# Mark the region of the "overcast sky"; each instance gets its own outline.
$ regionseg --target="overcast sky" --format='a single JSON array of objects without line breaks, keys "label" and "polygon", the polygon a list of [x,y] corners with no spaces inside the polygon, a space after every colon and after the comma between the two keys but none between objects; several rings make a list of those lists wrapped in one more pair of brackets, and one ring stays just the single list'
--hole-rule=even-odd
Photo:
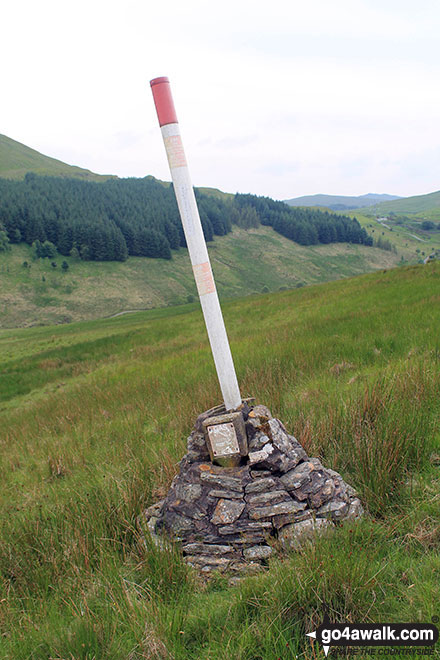
[{"label": "overcast sky", "polygon": [[313,193],[351,194],[386,192],[404,196],[440,190],[440,0],[238,0],[230,1],[172,0],[162,3],[145,0],[55,0],[6,0],[2,7],[0,132],[57,159],[102,173],[141,177],[150,174],[169,181],[169,171],[148,80],[160,76],[169,76],[194,185],[216,187],[229,192],[250,192],[282,199]]}]

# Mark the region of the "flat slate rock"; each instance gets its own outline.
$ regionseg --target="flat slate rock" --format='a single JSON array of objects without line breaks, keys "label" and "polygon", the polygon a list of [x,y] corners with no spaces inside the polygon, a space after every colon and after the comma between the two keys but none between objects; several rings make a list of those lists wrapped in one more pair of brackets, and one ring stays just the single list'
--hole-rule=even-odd
[{"label": "flat slate rock", "polygon": [[249,509],[252,509],[256,507],[276,504],[285,501],[292,500],[286,490],[276,490],[267,492],[253,493],[245,495],[245,500],[247,503]]},{"label": "flat slate rock", "polygon": [[218,488],[222,488],[230,490],[234,490],[240,492],[244,490],[244,487],[241,479],[219,474],[212,474],[209,472],[202,472],[200,476],[202,482]]},{"label": "flat slate rock", "polygon": [[274,516],[281,514],[293,514],[306,508],[306,504],[297,502],[291,499],[290,500],[269,506],[252,509],[249,513],[250,518],[257,520]]},{"label": "flat slate rock", "polygon": [[317,534],[321,534],[335,528],[334,525],[331,521],[324,519],[311,519],[285,526],[280,532],[278,538],[281,545],[286,549],[298,550],[304,545],[306,541],[312,541]]},{"label": "flat slate rock", "polygon": [[276,487],[277,483],[273,477],[262,477],[252,481],[246,485],[245,489],[246,495],[251,493],[270,492],[270,490]]},{"label": "flat slate rock", "polygon": [[245,502],[232,500],[220,499],[217,504],[210,522],[215,525],[223,525],[232,523],[239,518],[245,507]]}]

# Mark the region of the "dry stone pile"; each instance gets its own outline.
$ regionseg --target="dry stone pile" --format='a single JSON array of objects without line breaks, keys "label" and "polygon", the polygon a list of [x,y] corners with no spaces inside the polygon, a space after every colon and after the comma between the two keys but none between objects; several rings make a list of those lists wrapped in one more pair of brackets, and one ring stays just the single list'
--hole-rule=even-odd
[{"label": "dry stone pile", "polygon": [[273,417],[266,406],[245,403],[242,408],[247,440],[247,455],[241,457],[239,466],[227,467],[216,465],[211,461],[206,439],[205,419],[224,414],[224,408],[218,407],[200,415],[188,440],[187,452],[180,464],[179,474],[175,477],[165,499],[146,510],[145,515],[152,538],[159,544],[168,536],[179,541],[186,561],[200,571],[225,570],[241,571],[264,564],[277,548],[296,549],[315,534],[334,527],[336,523],[361,516],[364,511],[354,489],[344,482],[340,474],[323,466],[317,458],[310,458],[296,439],[287,432],[281,421]]}]

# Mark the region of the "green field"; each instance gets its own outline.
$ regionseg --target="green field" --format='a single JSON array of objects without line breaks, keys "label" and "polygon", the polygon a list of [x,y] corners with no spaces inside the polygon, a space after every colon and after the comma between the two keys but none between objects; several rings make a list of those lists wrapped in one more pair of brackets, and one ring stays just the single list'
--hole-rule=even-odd
[{"label": "green field", "polygon": [[440,597],[440,438],[438,424],[440,409],[440,263],[377,272],[342,281],[226,302],[223,308],[242,393],[268,405],[312,454],[358,489],[369,514],[364,520],[346,525],[301,551],[269,562],[268,569],[233,586],[221,575],[207,583],[182,563],[177,549],[160,551],[143,543],[137,519],[143,508],[165,495],[185,449],[187,436],[198,413],[218,403],[220,396],[200,311],[195,305],[153,310],[111,319],[46,327],[0,330],[0,427],[2,488],[0,542],[0,659],[5,660],[264,660],[321,659],[325,655],[304,635],[321,623],[325,605],[334,621],[429,622],[437,614]]},{"label": "green field", "polygon": [[[180,249],[170,260],[131,257],[125,262],[87,262],[59,256],[56,260],[57,268],[52,268],[50,259],[33,260],[31,248],[23,244],[12,247],[11,251],[0,253],[0,327],[32,326],[41,324],[60,323],[110,316],[122,311],[144,309],[182,304],[197,295],[187,249]],[[277,233],[271,228],[261,226],[247,231],[237,228],[231,233],[215,239],[208,247],[219,294],[223,299],[317,283],[390,267],[399,262],[399,255],[361,245],[335,244],[302,247]],[[63,273],[61,266],[63,259],[69,263],[69,270]],[[25,260],[30,267],[22,267]]]}]

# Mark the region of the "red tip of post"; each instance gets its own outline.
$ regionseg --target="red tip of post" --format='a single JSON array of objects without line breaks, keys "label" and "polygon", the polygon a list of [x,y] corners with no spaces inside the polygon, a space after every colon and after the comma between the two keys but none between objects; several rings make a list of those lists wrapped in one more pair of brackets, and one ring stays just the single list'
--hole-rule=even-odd
[{"label": "red tip of post", "polygon": [[150,81],[151,86],[156,109],[159,121],[161,127],[167,124],[178,123],[177,116],[175,110],[169,81],[167,77],[159,77]]}]

